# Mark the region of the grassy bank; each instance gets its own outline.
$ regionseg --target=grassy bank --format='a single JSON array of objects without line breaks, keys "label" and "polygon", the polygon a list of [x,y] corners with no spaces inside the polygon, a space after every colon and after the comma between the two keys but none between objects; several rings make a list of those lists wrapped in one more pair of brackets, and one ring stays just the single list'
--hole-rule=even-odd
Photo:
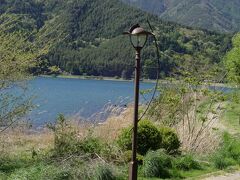
[{"label": "grassy bank", "polygon": [[[5,142],[5,153],[1,152],[0,165],[0,179],[27,179],[31,180],[50,179],[83,179],[81,180],[91,179],[88,177],[94,177],[94,179],[101,179],[96,176],[106,173],[108,177],[106,179],[120,179],[124,180],[128,178],[128,163],[120,160],[125,157],[123,157],[124,154],[115,150],[110,150],[107,148],[115,148],[113,147],[103,148],[105,152],[101,152],[90,154],[73,154],[71,153],[59,156],[56,156],[53,149],[54,139],[54,134],[49,131],[46,131],[41,133],[28,135],[28,133],[20,132],[8,133],[8,143]],[[172,166],[169,170],[174,177],[170,179],[201,179],[210,176],[214,176],[226,173],[227,172],[232,172],[239,170],[239,166],[232,165],[220,170],[215,166],[213,161],[211,161],[209,157],[189,156],[190,158],[183,160],[184,156],[174,157],[171,161]],[[139,170],[139,179],[144,180],[157,180],[161,178],[144,177],[144,167],[140,163]],[[111,157],[113,154],[122,156],[122,157]],[[116,178],[111,178],[111,174],[115,177]],[[150,166],[154,168],[154,163]],[[95,146],[93,143],[91,146]],[[115,151],[114,153],[110,151]]]}]

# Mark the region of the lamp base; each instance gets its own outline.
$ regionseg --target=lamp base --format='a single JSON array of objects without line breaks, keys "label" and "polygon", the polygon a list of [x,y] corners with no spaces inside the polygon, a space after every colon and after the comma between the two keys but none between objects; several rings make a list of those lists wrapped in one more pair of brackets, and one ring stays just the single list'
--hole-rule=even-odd
[{"label": "lamp base", "polygon": [[137,180],[137,176],[138,172],[137,174],[138,166],[137,161],[135,162],[131,161],[129,164],[129,180]]}]

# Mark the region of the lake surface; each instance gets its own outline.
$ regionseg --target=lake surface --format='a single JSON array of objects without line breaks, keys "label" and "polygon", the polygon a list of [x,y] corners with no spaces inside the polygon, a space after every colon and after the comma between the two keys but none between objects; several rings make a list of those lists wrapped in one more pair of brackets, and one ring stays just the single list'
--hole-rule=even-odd
[{"label": "lake surface", "polygon": [[[120,111],[125,108],[127,104],[133,102],[134,83],[132,82],[113,81],[99,80],[86,80],[76,79],[54,78],[49,78],[39,77],[29,82],[29,93],[35,97],[33,102],[36,106],[28,116],[28,118],[33,124],[38,126],[46,123],[47,122],[53,122],[56,118],[59,113],[63,113],[66,117],[67,116],[78,118],[82,117],[83,118],[90,121],[97,117],[98,117],[100,121],[103,120],[114,107]],[[143,90],[154,88],[155,84],[151,83],[140,83],[140,89]],[[145,103],[144,98],[140,97],[140,102]],[[152,95],[149,93],[146,98],[147,100]]]}]

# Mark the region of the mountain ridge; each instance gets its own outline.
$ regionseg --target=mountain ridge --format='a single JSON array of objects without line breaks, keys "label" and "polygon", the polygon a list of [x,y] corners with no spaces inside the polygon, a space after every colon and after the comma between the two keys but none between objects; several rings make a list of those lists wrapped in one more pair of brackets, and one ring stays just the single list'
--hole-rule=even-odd
[{"label": "mountain ridge", "polygon": [[[226,50],[229,48],[231,36],[203,30],[189,28],[175,23],[165,22],[157,17],[134,8],[129,7],[121,2],[116,0],[107,0],[103,1],[93,0],[71,0],[67,1],[47,0],[40,0],[36,1],[30,0],[20,0],[16,7],[13,0],[1,0],[0,13],[0,25],[3,31],[0,33],[16,33],[29,34],[29,41],[34,43],[40,48],[49,50],[45,54],[39,57],[40,61],[39,67],[35,68],[33,73],[49,73],[49,67],[55,66],[66,72],[76,75],[113,76],[124,76],[131,77],[134,70],[134,50],[131,46],[128,38],[121,35],[126,30],[135,23],[140,23],[144,28],[148,29],[147,20],[152,24],[159,43],[159,47],[165,56],[161,56],[161,77],[168,76],[173,73],[175,68],[195,61],[199,61],[212,64],[219,63]],[[152,38],[149,43],[143,51],[143,58],[142,65],[145,71],[143,75],[147,78],[156,78],[156,65],[157,67],[155,48],[152,44]],[[8,23],[6,19],[11,19],[12,23]]]},{"label": "mountain ridge", "polygon": [[231,32],[240,31],[240,11],[239,9],[240,5],[240,1],[236,0],[227,0],[229,1],[221,0],[155,0],[150,2],[142,0],[121,0],[124,2],[131,5],[139,8],[153,14],[157,15],[161,18],[168,21],[177,22],[184,25],[195,27],[222,32]]}]

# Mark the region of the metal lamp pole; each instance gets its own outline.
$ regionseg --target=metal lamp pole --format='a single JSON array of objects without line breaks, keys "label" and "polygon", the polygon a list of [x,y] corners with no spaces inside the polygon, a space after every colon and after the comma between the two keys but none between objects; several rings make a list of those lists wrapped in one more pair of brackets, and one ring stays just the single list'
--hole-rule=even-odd
[{"label": "metal lamp pole", "polygon": [[138,119],[138,114],[139,96],[139,89],[140,71],[140,61],[141,57],[140,56],[141,48],[137,48],[136,50],[135,65],[135,80],[134,85],[134,113],[133,124],[132,141],[132,159],[130,163],[129,179],[132,180],[137,180],[137,172],[138,168],[137,159],[137,137]]},{"label": "metal lamp pole", "polygon": [[140,62],[141,58],[140,54],[142,49],[145,45],[147,41],[148,35],[154,35],[150,32],[146,31],[137,24],[133,26],[132,26],[128,32],[124,32],[124,34],[126,34],[130,36],[130,40],[132,45],[135,49],[136,50],[135,65],[135,71],[134,100],[134,114],[133,123],[132,142],[132,158],[130,163],[129,172],[129,180],[137,180],[137,172],[138,168],[137,157],[137,137],[138,119],[138,115],[139,95],[139,90],[140,70]]}]

